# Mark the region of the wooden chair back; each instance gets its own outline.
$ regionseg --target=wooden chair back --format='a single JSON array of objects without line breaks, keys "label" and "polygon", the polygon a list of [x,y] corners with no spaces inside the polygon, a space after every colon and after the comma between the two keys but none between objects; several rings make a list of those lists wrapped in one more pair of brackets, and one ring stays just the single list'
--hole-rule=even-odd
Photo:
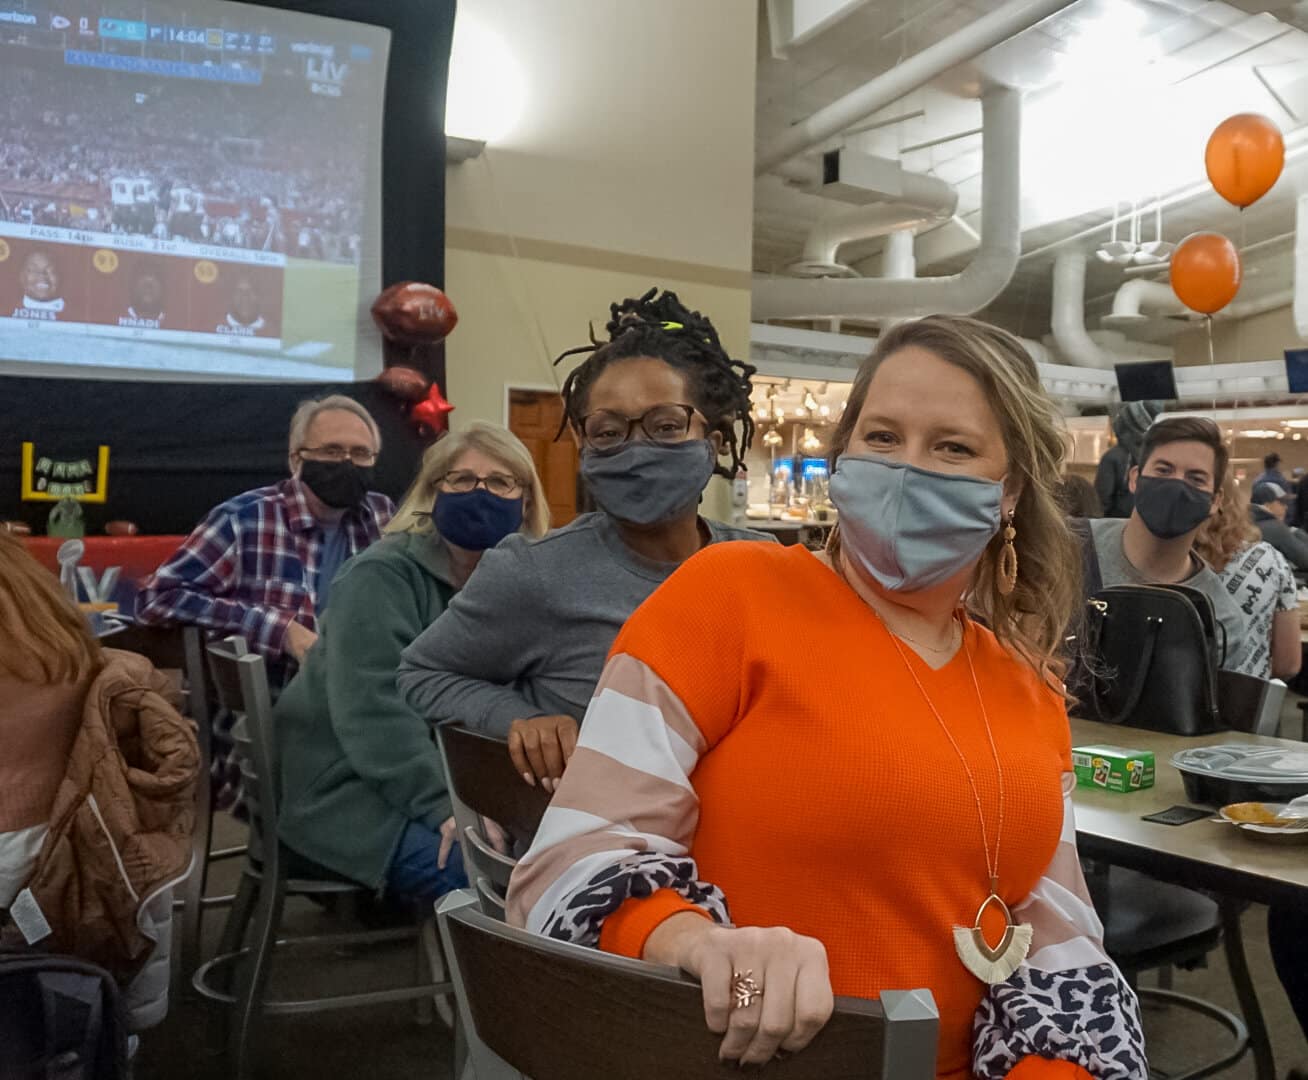
[{"label": "wooden chair back", "polygon": [[[706,1028],[699,985],[674,969],[644,963],[556,941],[509,927],[479,911],[471,894],[465,891],[446,896],[439,909],[441,928],[477,1080],[506,1080],[523,1075],[535,1080],[573,1080],[577,1077],[621,1076],[626,1080],[720,1080],[739,1076],[739,1069],[718,1062],[719,1037]],[[774,1080],[932,1080],[935,1076],[939,1016],[929,990],[884,993],[879,1001],[840,998],[831,1021],[804,1052],[768,1064],[767,1073]]]},{"label": "wooden chair back", "polygon": [[[448,779],[465,868],[484,912],[502,920],[504,916],[504,900],[516,859],[528,849],[551,798],[542,788],[527,785],[513,768],[505,741],[477,733],[457,725],[445,724],[437,728],[437,739]],[[483,816],[499,824],[510,840],[510,853],[496,851],[482,825]]]},{"label": "wooden chair back", "polygon": [[478,733],[457,725],[443,724],[438,727],[437,735],[452,795],[472,813],[490,818],[501,826],[513,842],[515,851],[524,851],[529,847],[550,800],[550,795],[540,787],[527,785],[513,767],[505,741]]}]

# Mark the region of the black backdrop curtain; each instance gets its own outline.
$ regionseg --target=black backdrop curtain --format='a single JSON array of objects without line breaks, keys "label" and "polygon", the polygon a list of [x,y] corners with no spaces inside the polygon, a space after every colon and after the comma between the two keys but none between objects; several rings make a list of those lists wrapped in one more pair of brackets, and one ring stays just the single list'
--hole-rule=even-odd
[{"label": "black backdrop curtain", "polygon": [[398,498],[414,475],[423,445],[397,400],[374,382],[314,386],[310,384],[191,384],[9,377],[0,380],[0,518],[26,522],[41,534],[53,502],[20,502],[20,443],[33,441],[39,455],[80,457],[100,443],[110,447],[108,502],[82,504],[88,534],[101,533],[106,520],[130,520],[148,534],[188,532],[208,510],[235,494],[287,476],[288,421],[300,400],[332,392],[346,393],[366,406],[381,427],[384,448],[378,464],[378,489]]},{"label": "black backdrop curtain", "polygon": [[[21,443],[32,440],[40,453],[105,444],[111,448],[107,504],[84,504],[88,534],[98,532],[106,520],[131,520],[147,533],[188,532],[211,507],[239,492],[286,476],[288,423],[298,401],[332,392],[345,392],[365,405],[382,428],[384,448],[378,468],[378,488],[397,498],[413,476],[423,445],[395,400],[374,384],[181,383],[0,376],[0,519],[24,521],[43,533],[51,504],[20,501]],[[407,279],[444,283],[444,104],[456,0],[268,0],[264,6],[369,23],[392,31],[386,94],[382,181],[383,285]],[[444,386],[444,360],[438,353],[421,365]]]}]

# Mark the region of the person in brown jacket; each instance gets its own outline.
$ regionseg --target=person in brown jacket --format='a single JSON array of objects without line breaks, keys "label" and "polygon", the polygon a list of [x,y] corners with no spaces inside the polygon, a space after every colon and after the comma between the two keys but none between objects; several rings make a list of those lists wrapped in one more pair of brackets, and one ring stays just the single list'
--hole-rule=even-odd
[{"label": "person in brown jacket", "polygon": [[50,814],[81,719],[82,705],[91,681],[104,664],[102,652],[83,616],[71,603],[54,576],[32,558],[16,535],[0,531],[0,747],[5,748],[0,755],[0,910],[8,909],[31,873],[46,834]]},{"label": "person in brown jacket", "polygon": [[76,956],[103,966],[124,986],[130,1028],[137,1031],[161,1021],[166,1009],[172,888],[189,870],[198,752],[192,725],[177,712],[175,690],[142,656],[100,648],[84,618],[53,577],[13,537],[0,532],[0,744],[6,748],[0,759],[0,941]]}]

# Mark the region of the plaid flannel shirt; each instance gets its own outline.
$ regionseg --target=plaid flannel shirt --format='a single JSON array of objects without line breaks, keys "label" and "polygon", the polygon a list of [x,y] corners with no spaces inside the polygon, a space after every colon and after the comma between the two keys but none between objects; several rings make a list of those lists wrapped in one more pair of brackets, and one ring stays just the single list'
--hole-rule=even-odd
[{"label": "plaid flannel shirt", "polygon": [[[324,530],[309,509],[304,484],[293,477],[279,483],[240,494],[212,510],[173,556],[147,580],[137,599],[137,619],[148,624],[178,623],[196,625],[218,633],[243,635],[250,647],[269,659],[270,681],[275,688],[292,669],[284,654],[284,638],[293,620],[316,632],[317,576],[324,548]],[[390,498],[373,491],[359,509],[348,512],[343,519],[352,556],[376,541],[395,510]]]}]

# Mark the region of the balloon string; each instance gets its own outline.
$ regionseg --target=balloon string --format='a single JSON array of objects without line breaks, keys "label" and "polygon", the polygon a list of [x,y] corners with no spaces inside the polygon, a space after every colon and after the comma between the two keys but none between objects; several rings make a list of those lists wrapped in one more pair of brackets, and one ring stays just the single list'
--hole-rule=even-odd
[{"label": "balloon string", "polygon": [[1213,380],[1213,421],[1217,422],[1218,396],[1218,382],[1215,372],[1215,356],[1212,326],[1213,322],[1212,315],[1205,315],[1205,331],[1210,369],[1210,374]]}]

